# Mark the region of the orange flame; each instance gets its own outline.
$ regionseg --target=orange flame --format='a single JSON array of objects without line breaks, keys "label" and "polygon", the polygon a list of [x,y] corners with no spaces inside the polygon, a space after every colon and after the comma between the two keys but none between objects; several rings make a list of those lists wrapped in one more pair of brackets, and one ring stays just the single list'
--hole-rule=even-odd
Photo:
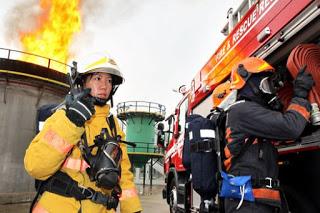
[{"label": "orange flame", "polygon": [[[69,49],[74,35],[75,33],[80,31],[81,25],[81,19],[79,7],[80,0],[40,0],[41,15],[38,18],[38,27],[30,32],[20,32],[20,39],[23,46],[23,51],[29,53],[41,56],[46,58],[41,58],[29,55],[24,55],[22,60],[38,64],[44,66],[48,66],[52,69],[64,72],[67,72],[66,67],[63,65],[57,62],[58,61],[66,64],[69,58],[72,56]],[[47,58],[53,59],[54,60],[48,60]]]}]

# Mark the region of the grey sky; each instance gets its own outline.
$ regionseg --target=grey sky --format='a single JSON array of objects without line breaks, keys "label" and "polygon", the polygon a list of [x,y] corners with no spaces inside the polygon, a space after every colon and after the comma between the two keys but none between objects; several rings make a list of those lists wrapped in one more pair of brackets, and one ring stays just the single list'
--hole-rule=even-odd
[{"label": "grey sky", "polygon": [[[224,38],[220,31],[226,23],[227,10],[231,7],[235,7],[239,4],[240,0],[120,0],[85,0],[83,7],[85,16],[83,30],[75,39],[71,49],[77,53],[77,57],[81,57],[91,52],[107,50],[117,62],[126,79],[125,84],[121,86],[116,94],[115,103],[126,101],[151,101],[165,105],[167,109],[167,115],[173,111],[182,95],[171,91],[183,84],[189,85],[195,75],[209,59]],[[7,29],[13,25],[8,26],[8,18],[13,7],[28,1],[38,2],[34,0],[14,0],[2,2],[0,10],[0,26],[2,30],[0,36],[0,47],[18,49],[19,45],[12,35],[8,37]],[[36,8],[28,8],[33,11]]]}]

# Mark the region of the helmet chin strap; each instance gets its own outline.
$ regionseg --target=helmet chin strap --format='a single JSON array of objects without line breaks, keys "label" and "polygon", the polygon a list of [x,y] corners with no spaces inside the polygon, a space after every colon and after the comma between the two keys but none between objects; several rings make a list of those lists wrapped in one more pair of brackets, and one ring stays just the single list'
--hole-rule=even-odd
[{"label": "helmet chin strap", "polygon": [[100,98],[96,97],[94,97],[94,105],[101,106],[102,106],[106,105],[107,101],[107,99]]},{"label": "helmet chin strap", "polygon": [[94,98],[94,105],[101,106],[107,105],[106,104],[109,99],[111,103],[110,104],[112,109],[113,105],[113,97],[111,93],[110,96],[106,99],[95,97]]}]

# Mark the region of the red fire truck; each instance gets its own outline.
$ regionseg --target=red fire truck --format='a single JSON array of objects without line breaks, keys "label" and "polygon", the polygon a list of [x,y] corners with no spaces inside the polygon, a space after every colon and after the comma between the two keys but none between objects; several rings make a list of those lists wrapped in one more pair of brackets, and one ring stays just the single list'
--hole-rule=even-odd
[{"label": "red fire truck", "polygon": [[[215,87],[227,79],[234,64],[246,57],[253,56],[264,58],[277,69],[285,69],[290,52],[299,44],[304,43],[320,45],[320,0],[244,0],[237,10],[229,9],[228,14],[228,22],[223,29],[223,33],[228,35],[209,60],[191,81],[190,89],[184,93],[173,114],[166,119],[169,128],[165,137],[165,145],[166,151],[164,163],[165,179],[166,184],[163,191],[163,198],[167,200],[171,212],[199,212],[200,197],[192,188],[192,179],[182,164],[182,153],[184,141],[184,132],[187,114],[199,114],[206,116],[213,107],[211,94]],[[285,193],[291,212],[320,212],[320,165],[320,131],[319,126],[312,126],[299,140],[277,147],[280,155],[279,163],[280,167],[280,177],[281,185]]]}]

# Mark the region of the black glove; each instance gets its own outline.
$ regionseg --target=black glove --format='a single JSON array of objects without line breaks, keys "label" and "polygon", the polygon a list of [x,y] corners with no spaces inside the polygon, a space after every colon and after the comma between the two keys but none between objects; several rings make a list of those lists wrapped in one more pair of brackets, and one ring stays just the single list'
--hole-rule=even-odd
[{"label": "black glove", "polygon": [[69,119],[72,123],[73,122],[76,126],[81,127],[84,125],[85,121],[89,120],[91,117],[95,112],[94,106],[93,99],[89,94],[91,90],[91,89],[86,88],[88,89],[84,89],[81,93],[74,95],[68,94],[66,97],[66,115]]},{"label": "black glove", "polygon": [[108,200],[105,206],[106,206],[107,210],[114,209],[115,211],[117,207],[119,202],[119,198],[114,196],[108,196]]},{"label": "black glove", "polygon": [[112,191],[110,196],[108,196],[109,198],[106,205],[105,205],[108,211],[109,210],[113,208],[115,211],[117,207],[119,202],[119,197],[121,196],[122,190],[120,186],[118,185],[114,187]]},{"label": "black glove", "polygon": [[305,71],[306,67],[305,65],[304,67],[300,69],[299,73],[298,73],[296,78],[294,81],[293,96],[302,98],[307,99],[309,92],[314,84],[314,82],[313,78],[311,74]]},{"label": "black glove", "polygon": [[109,195],[104,195],[103,193],[99,192],[95,192],[90,199],[94,202],[99,204],[103,204],[107,209],[108,210],[112,209],[116,210],[117,207],[119,202],[119,198],[117,196]]}]

